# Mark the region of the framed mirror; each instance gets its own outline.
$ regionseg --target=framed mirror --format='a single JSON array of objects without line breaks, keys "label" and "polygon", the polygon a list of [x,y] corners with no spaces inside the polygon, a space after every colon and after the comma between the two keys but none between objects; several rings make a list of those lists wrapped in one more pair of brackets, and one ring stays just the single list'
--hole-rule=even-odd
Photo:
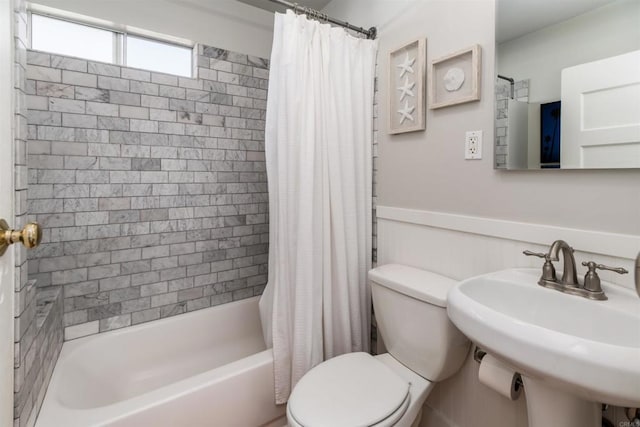
[{"label": "framed mirror", "polygon": [[640,0],[591,0],[569,1],[547,0],[498,0],[496,25],[495,144],[494,168],[512,170],[640,168]]}]

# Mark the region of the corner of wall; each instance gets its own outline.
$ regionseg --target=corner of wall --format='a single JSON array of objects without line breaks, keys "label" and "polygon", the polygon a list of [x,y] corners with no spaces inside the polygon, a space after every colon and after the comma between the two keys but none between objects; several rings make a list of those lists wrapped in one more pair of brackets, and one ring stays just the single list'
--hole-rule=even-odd
[{"label": "corner of wall", "polygon": [[[62,294],[59,288],[41,293],[34,280],[28,280],[28,269],[27,250],[21,245],[14,247],[15,255],[14,338],[14,425],[20,427],[33,424],[43,400],[46,389],[62,345]],[[27,54],[28,42],[26,0],[14,0],[14,8],[15,82],[14,169],[15,199],[13,225],[18,229],[28,222],[28,205],[27,201],[28,185],[27,150],[28,129],[27,120]]]}]

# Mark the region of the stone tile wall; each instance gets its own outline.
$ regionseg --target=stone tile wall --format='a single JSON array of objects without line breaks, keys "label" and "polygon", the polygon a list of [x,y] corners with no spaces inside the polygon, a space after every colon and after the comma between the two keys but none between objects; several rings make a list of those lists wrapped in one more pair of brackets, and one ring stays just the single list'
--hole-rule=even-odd
[{"label": "stone tile wall", "polygon": [[25,363],[27,367],[23,370],[17,368],[15,382],[18,387],[14,400],[16,410],[14,424],[16,426],[33,426],[36,418],[44,399],[45,394],[63,343],[62,313],[63,307],[61,288],[57,286],[36,289],[34,283],[28,283],[29,289],[35,289],[36,309],[34,319],[36,334],[30,347]]},{"label": "stone tile wall", "polygon": [[62,286],[64,299],[64,331],[66,340],[133,325],[260,294],[267,280],[268,206],[264,148],[264,127],[269,61],[201,45],[197,54],[198,78],[180,77],[33,51],[28,52],[28,116],[29,216],[42,224],[45,232],[42,246],[29,254],[29,277],[37,280],[37,287]]},{"label": "stone tile wall", "polygon": [[377,219],[376,215],[377,201],[377,190],[378,168],[378,139],[379,129],[378,131],[379,121],[378,107],[379,101],[379,88],[378,67],[376,63],[376,70],[374,82],[374,95],[373,118],[373,124],[372,169],[372,209],[373,207],[372,216],[372,266],[375,267],[377,263]]},{"label": "stone tile wall", "polygon": [[[506,169],[507,165],[508,147],[508,101],[511,96],[511,92],[510,83],[502,79],[496,79],[495,90],[496,113],[495,118],[495,155],[494,164],[497,169]],[[516,81],[514,85],[514,98],[519,101],[527,102],[529,95],[529,80]]]},{"label": "stone tile wall", "polygon": [[[15,256],[14,335],[14,427],[33,425],[62,345],[62,300],[58,287],[52,287],[47,292],[42,292],[36,286],[34,280],[28,280],[27,250],[21,245],[12,245]],[[6,218],[13,228],[22,228],[28,220],[27,209],[28,180],[27,161],[27,139],[28,135],[26,98],[27,86],[26,74],[27,62],[27,21],[26,2],[22,0],[12,0],[14,14],[14,87],[15,93],[14,100],[15,120],[13,130],[14,137],[15,201],[13,218]]]},{"label": "stone tile wall", "polygon": [[[378,65],[376,62],[376,68],[374,82],[373,126],[372,167],[372,252],[371,257],[373,269],[377,266],[377,191],[378,167],[378,157],[379,115],[379,72]],[[375,314],[372,307],[371,329],[370,354],[377,354],[378,335]]]}]

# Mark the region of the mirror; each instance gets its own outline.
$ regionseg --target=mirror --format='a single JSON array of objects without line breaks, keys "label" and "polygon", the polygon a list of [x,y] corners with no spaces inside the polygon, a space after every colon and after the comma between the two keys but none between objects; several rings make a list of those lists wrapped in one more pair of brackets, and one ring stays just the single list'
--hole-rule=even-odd
[{"label": "mirror", "polygon": [[640,168],[640,0],[591,0],[569,1],[547,0],[497,0],[496,59],[495,168],[511,170],[618,168]]}]

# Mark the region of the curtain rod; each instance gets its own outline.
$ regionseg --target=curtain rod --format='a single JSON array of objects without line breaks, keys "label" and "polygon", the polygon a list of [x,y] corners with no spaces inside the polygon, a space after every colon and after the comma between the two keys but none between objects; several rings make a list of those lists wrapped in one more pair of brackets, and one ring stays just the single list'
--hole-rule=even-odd
[{"label": "curtain rod", "polygon": [[496,76],[500,79],[502,79],[508,81],[510,84],[510,95],[511,99],[514,99],[515,97],[515,87],[514,89],[515,84],[515,80],[513,78],[507,77],[499,74]]},{"label": "curtain rod", "polygon": [[347,22],[336,19],[318,11],[310,8],[298,5],[298,3],[293,3],[283,0],[267,0],[273,3],[279,4],[294,10],[296,13],[300,11],[312,18],[323,20],[348,29],[365,35],[369,39],[375,39],[377,35],[377,31],[376,27],[372,27],[367,30],[361,27],[355,26]]}]

